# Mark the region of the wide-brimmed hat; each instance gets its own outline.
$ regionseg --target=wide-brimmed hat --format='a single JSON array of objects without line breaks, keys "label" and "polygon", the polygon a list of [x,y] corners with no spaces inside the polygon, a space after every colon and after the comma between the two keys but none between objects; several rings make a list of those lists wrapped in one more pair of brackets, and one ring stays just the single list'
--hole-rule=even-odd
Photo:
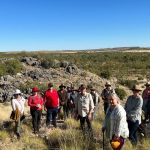
[{"label": "wide-brimmed hat", "polygon": [[141,87],[139,85],[135,85],[130,89],[133,91],[142,91]]},{"label": "wide-brimmed hat", "polygon": [[32,90],[32,92],[39,92],[40,91],[37,87],[33,87]]},{"label": "wide-brimmed hat", "polygon": [[53,83],[49,82],[51,83],[48,83],[48,87],[53,87]]},{"label": "wide-brimmed hat", "polygon": [[92,85],[90,88],[91,91],[95,91],[95,89]]},{"label": "wide-brimmed hat", "polygon": [[62,83],[59,87],[60,88],[64,88],[62,87],[66,88],[67,87],[63,84]]},{"label": "wide-brimmed hat", "polygon": [[111,84],[108,80],[105,84],[105,86],[111,86]]},{"label": "wide-brimmed hat", "polygon": [[83,90],[87,88],[85,85],[82,85],[78,88],[81,90]]},{"label": "wide-brimmed hat", "polygon": [[150,82],[148,82],[144,85],[146,86],[150,86]]},{"label": "wide-brimmed hat", "polygon": [[15,95],[22,94],[20,90],[18,89],[17,88],[14,94]]}]

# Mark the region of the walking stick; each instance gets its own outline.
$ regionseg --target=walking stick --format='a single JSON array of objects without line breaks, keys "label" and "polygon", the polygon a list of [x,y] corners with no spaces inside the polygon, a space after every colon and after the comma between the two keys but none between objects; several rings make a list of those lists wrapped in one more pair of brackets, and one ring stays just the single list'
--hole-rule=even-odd
[{"label": "walking stick", "polygon": [[104,140],[104,131],[102,131],[103,135],[103,150],[104,150],[104,145],[105,147],[104,143],[105,145]]}]

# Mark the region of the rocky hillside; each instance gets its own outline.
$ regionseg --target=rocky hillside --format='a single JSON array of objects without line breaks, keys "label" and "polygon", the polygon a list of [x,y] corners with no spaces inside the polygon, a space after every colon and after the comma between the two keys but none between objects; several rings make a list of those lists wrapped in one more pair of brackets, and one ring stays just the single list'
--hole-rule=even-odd
[{"label": "rocky hillside", "polygon": [[[22,71],[14,75],[7,75],[1,76],[0,81],[0,101],[2,102],[9,101],[11,98],[16,88],[19,88],[25,95],[26,96],[31,93],[31,88],[34,86],[38,86],[41,90],[45,90],[47,87],[47,83],[49,82],[53,82],[56,89],[62,83],[63,83],[67,86],[71,86],[72,85],[78,88],[80,84],[91,85],[95,87],[100,92],[106,81],[106,79],[101,78],[98,76],[94,74],[79,68],[74,64],[71,63],[67,61],[62,61],[62,62],[55,60],[50,62],[46,61],[38,60],[37,58],[29,57],[25,57],[18,60],[21,62],[22,66],[23,66]],[[112,83],[116,83],[116,79],[112,79]],[[3,61],[7,61],[9,60],[4,58],[0,60]],[[12,57],[11,60],[13,59]]]}]

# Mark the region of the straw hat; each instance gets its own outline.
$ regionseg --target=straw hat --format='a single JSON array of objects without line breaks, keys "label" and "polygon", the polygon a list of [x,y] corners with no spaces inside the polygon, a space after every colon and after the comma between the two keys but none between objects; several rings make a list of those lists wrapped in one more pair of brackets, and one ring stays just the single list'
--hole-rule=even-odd
[{"label": "straw hat", "polygon": [[138,85],[134,85],[132,89],[130,90],[135,91],[142,91],[141,87]]},{"label": "straw hat", "polygon": [[146,86],[150,86],[150,82],[148,82],[144,85]]},{"label": "straw hat", "polygon": [[106,86],[111,86],[111,84],[108,80],[105,85]]}]

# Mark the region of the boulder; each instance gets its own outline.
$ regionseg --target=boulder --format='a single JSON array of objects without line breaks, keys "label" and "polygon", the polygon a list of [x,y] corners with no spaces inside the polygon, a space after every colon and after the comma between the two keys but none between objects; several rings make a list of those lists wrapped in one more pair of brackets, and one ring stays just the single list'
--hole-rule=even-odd
[{"label": "boulder", "polygon": [[52,68],[59,68],[61,66],[61,62],[57,60],[54,60],[50,62],[51,69]]},{"label": "boulder", "polygon": [[39,79],[41,75],[38,71],[34,70],[33,71],[29,71],[28,74],[28,76],[32,78],[34,80],[39,80]]},{"label": "boulder", "polygon": [[67,61],[62,61],[60,65],[60,67],[66,68],[67,67],[69,66],[67,65],[71,64]]},{"label": "boulder", "polygon": [[66,68],[66,72],[70,73],[71,74],[77,74],[78,72],[78,67],[74,64],[69,64]]},{"label": "boulder", "polygon": [[15,78],[9,75],[5,75],[4,77],[3,75],[3,80],[6,81],[13,81]]},{"label": "boulder", "polygon": [[21,62],[23,62],[30,66],[40,66],[41,62],[35,58],[31,57],[25,57],[21,59]]}]

